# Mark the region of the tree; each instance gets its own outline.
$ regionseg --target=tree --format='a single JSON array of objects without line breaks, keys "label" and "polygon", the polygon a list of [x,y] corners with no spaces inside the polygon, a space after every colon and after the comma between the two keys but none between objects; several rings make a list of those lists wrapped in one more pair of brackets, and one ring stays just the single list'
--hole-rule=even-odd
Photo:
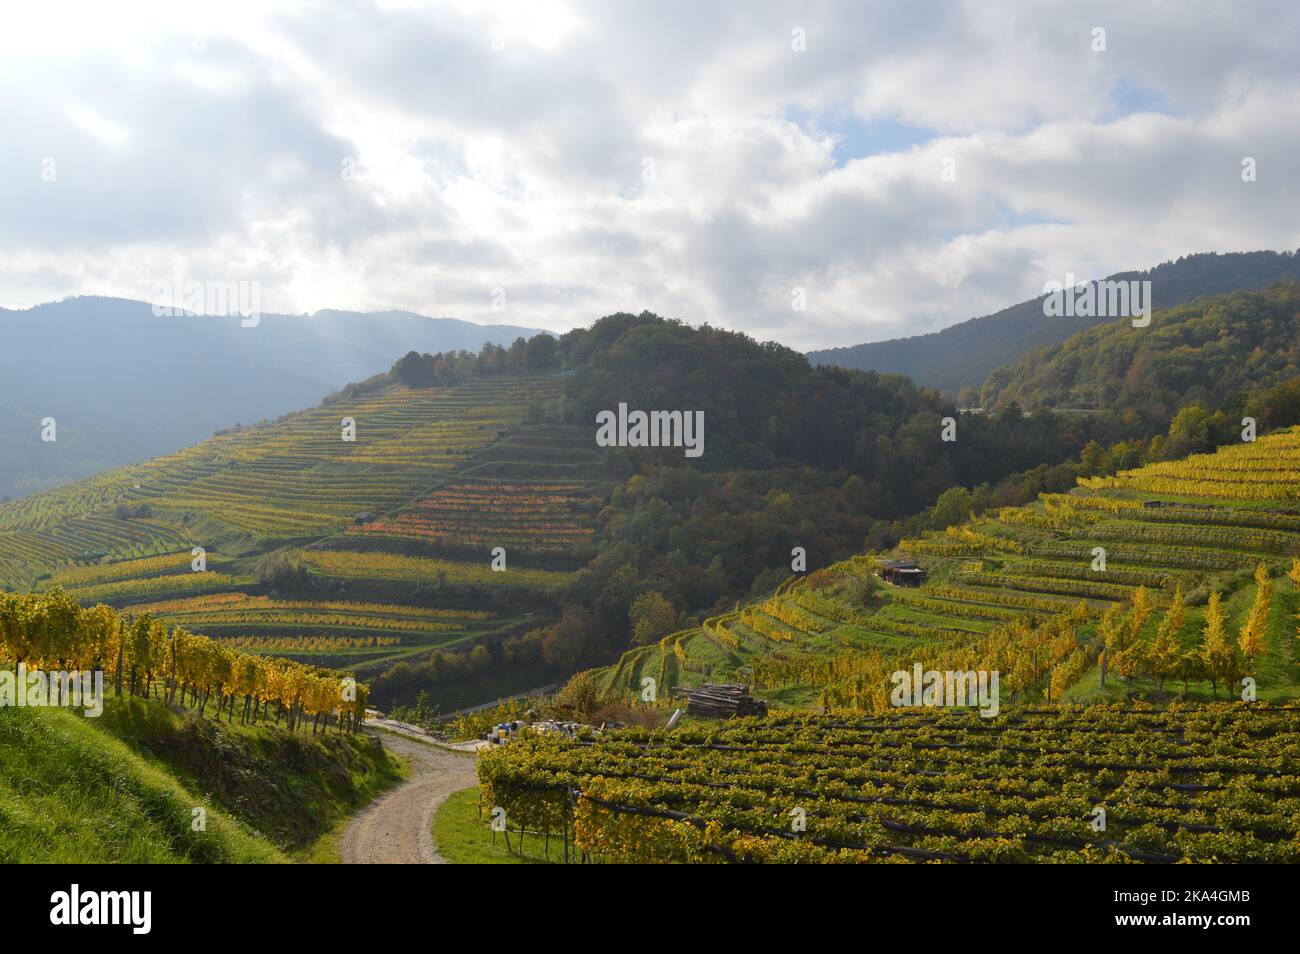
[{"label": "tree", "polygon": [[525,365],[530,370],[547,370],[553,365],[559,348],[557,339],[544,332],[535,335],[529,339],[525,348]]},{"label": "tree", "polygon": [[1273,584],[1266,564],[1261,562],[1255,571],[1256,593],[1250,614],[1240,633],[1240,649],[1248,665],[1253,662],[1254,658],[1263,647],[1271,606]]},{"label": "tree", "polygon": [[1138,641],[1142,629],[1156,607],[1149,590],[1144,586],[1139,586],[1135,591],[1131,599],[1130,609],[1124,621],[1129,630],[1128,640],[1130,644]]},{"label": "tree", "polygon": [[652,590],[636,598],[631,605],[629,616],[632,628],[632,643],[637,646],[653,643],[676,629],[676,612],[671,603],[660,593]]},{"label": "tree", "polygon": [[1211,444],[1209,436],[1209,412],[1204,408],[1196,404],[1189,404],[1181,409],[1170,424],[1168,432],[1169,438],[1168,448],[1177,456],[1182,456],[1189,452],[1207,449]]},{"label": "tree", "polygon": [[1177,587],[1169,607],[1162,618],[1157,630],[1156,638],[1147,654],[1147,662],[1150,673],[1156,679],[1159,690],[1163,691],[1166,680],[1175,677],[1179,674],[1183,660],[1179,645],[1179,636],[1185,621],[1186,609],[1181,587]]},{"label": "tree", "polygon": [[1133,594],[1128,611],[1120,618],[1117,613],[1109,622],[1103,617],[1103,634],[1107,642],[1108,658],[1130,686],[1134,677],[1147,666],[1146,649],[1140,639],[1142,628],[1154,610],[1154,601],[1145,587],[1138,587]]},{"label": "tree", "polygon": [[263,559],[259,567],[259,579],[272,594],[281,595],[299,593],[310,589],[312,581],[309,570],[302,562],[282,552],[275,552]]},{"label": "tree", "polygon": [[1101,684],[1104,689],[1107,665],[1126,648],[1125,642],[1127,630],[1123,625],[1123,608],[1118,604],[1114,604],[1106,610],[1099,624],[1098,634],[1103,646],[1100,663],[1101,675]]},{"label": "tree", "polygon": [[432,357],[427,355],[423,356],[412,350],[396,362],[392,369],[395,376],[405,385],[412,388],[427,388],[433,386],[433,364]]},{"label": "tree", "polygon": [[965,487],[950,487],[941,494],[931,510],[930,525],[935,528],[940,528],[963,523],[972,516],[973,503],[971,493]]},{"label": "tree", "polygon": [[1206,611],[1202,645],[1200,653],[1205,675],[1211,682],[1213,694],[1217,697],[1217,685],[1221,681],[1229,687],[1235,680],[1239,667],[1236,649],[1227,636],[1224,611],[1218,590],[1211,592]]},{"label": "tree", "polygon": [[1196,647],[1181,654],[1178,666],[1177,677],[1181,680],[1183,688],[1182,697],[1187,698],[1189,681],[1207,678],[1206,672],[1200,648]]},{"label": "tree", "polygon": [[581,607],[566,605],[561,620],[545,631],[541,647],[544,660],[551,666],[575,671],[589,664],[598,651],[601,643],[601,623],[592,612]]}]

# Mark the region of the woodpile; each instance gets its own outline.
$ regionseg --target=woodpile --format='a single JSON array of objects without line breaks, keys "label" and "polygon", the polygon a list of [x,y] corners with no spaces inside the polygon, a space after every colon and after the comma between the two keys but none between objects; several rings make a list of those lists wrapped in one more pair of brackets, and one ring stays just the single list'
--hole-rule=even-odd
[{"label": "woodpile", "polygon": [[747,686],[731,684],[708,684],[686,689],[688,715],[719,718],[767,714],[767,703],[752,697]]}]

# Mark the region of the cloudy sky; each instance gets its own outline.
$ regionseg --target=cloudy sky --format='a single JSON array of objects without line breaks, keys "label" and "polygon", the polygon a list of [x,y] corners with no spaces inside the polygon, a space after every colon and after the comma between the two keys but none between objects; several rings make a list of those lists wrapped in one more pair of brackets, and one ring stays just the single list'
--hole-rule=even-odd
[{"label": "cloudy sky", "polygon": [[[7,8],[0,38],[0,306],[22,307],[76,293],[151,299],[160,279],[259,282],[263,311],[411,309],[420,313],[565,330],[617,310],[646,310],[812,348],[922,333],[1040,294],[1044,282],[1147,266],[1190,252],[1300,247],[1300,57],[1300,4],[1280,3],[935,3],[587,2],[264,2],[88,4],[45,1]],[[1243,181],[1244,158],[1254,158],[1256,181]]]}]

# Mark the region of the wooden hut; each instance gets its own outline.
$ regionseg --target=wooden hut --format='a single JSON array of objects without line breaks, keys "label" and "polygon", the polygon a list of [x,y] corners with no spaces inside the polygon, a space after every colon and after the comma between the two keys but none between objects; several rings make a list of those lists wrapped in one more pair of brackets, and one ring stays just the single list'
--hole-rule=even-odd
[{"label": "wooden hut", "polygon": [[901,560],[885,560],[878,563],[877,574],[885,582],[899,586],[916,587],[921,585],[925,579],[926,573],[913,562]]}]

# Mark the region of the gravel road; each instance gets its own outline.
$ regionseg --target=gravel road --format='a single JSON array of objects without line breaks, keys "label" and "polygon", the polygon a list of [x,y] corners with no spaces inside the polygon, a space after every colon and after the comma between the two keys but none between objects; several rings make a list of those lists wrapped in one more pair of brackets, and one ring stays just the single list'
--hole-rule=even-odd
[{"label": "gravel road", "polygon": [[380,734],[385,748],[408,761],[412,775],[405,783],[378,799],[354,819],[343,835],[340,847],[343,862],[348,864],[383,863],[446,863],[435,849],[431,832],[433,817],[439,805],[451,793],[474,785],[476,781],[474,754],[450,751],[389,731]]}]

